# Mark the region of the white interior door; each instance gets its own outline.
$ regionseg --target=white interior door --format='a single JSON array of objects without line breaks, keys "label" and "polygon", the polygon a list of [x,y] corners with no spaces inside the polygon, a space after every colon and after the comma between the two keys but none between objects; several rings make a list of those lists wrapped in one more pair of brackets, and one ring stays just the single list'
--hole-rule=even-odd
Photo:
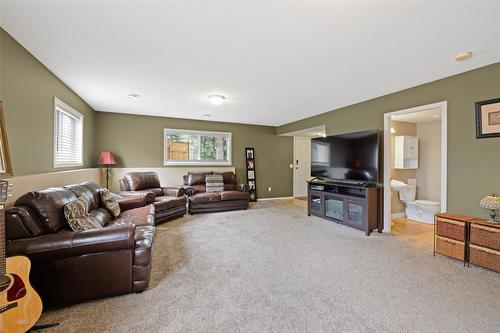
[{"label": "white interior door", "polygon": [[307,197],[307,186],[306,181],[310,179],[311,147],[311,139],[303,137],[294,137],[294,157],[293,166],[294,182],[293,191],[294,197]]}]

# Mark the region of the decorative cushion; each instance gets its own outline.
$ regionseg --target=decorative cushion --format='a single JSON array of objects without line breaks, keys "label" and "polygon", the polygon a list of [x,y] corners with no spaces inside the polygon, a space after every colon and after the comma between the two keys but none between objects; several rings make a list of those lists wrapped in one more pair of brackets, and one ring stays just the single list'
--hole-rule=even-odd
[{"label": "decorative cushion", "polygon": [[232,191],[225,191],[221,193],[221,201],[240,200],[249,200],[249,194],[248,192]]},{"label": "decorative cushion", "polygon": [[210,172],[188,172],[187,183],[187,185],[191,186],[196,185],[204,185],[205,183],[205,178],[207,175],[211,175],[214,173]]},{"label": "decorative cushion", "polygon": [[214,174],[212,175],[206,175],[205,178],[206,188],[206,192],[210,193],[211,192],[220,192],[224,191],[224,183],[222,174]]},{"label": "decorative cushion", "polygon": [[221,195],[218,193],[200,193],[189,197],[189,200],[193,203],[200,203],[217,202],[221,201]]},{"label": "decorative cushion", "polygon": [[115,218],[119,216],[121,212],[121,210],[117,198],[118,200],[117,195],[116,195],[105,188],[103,188],[100,193],[101,199],[102,202],[104,206]]},{"label": "decorative cushion", "polygon": [[214,174],[220,174],[223,176],[223,180],[224,184],[236,184],[236,178],[235,174],[231,171],[227,171],[229,172],[214,172]]},{"label": "decorative cushion", "polygon": [[86,198],[83,196],[69,203],[64,206],[64,215],[68,223],[72,230],[77,231],[85,230],[98,229],[102,228],[102,226],[97,219],[88,215],[88,211],[89,203]]}]

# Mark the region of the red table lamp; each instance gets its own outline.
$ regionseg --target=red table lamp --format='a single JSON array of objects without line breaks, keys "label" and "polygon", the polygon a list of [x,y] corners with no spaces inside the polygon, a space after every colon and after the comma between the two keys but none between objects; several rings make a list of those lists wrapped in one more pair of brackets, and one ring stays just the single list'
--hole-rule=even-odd
[{"label": "red table lamp", "polygon": [[100,153],[99,160],[98,164],[106,166],[105,167],[106,187],[107,188],[109,188],[109,180],[111,172],[110,165],[114,165],[117,163],[116,162],[112,153],[113,152],[105,151]]}]

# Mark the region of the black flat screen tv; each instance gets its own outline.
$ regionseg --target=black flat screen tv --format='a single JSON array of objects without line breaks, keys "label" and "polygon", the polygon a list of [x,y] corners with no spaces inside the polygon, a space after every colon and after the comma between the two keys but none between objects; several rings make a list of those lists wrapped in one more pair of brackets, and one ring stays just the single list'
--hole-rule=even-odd
[{"label": "black flat screen tv", "polygon": [[330,136],[322,138],[315,138],[311,140],[311,176],[326,180],[348,180],[357,181],[378,182],[379,130],[370,130],[366,131]]}]

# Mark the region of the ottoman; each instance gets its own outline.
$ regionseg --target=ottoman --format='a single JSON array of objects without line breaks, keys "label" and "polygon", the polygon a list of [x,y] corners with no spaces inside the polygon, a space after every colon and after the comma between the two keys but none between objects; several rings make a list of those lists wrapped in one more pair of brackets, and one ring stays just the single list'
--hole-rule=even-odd
[{"label": "ottoman", "polygon": [[153,203],[155,210],[155,223],[157,224],[162,223],[175,218],[183,216],[186,212],[186,196],[174,197],[176,196],[158,196]]}]

